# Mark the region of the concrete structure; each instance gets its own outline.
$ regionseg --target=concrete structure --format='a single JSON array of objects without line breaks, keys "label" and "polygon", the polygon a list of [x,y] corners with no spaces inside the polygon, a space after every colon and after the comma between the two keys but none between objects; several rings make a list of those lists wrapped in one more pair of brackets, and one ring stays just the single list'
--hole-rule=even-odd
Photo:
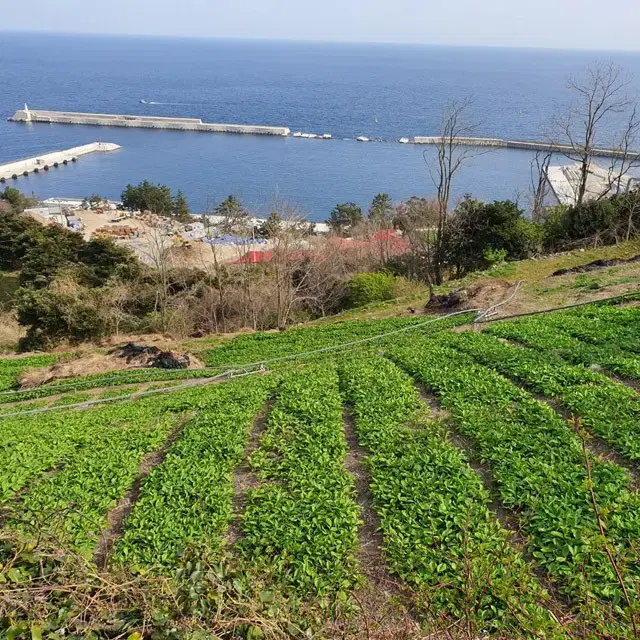
[{"label": "concrete structure", "polygon": [[113,151],[119,149],[119,145],[110,143],[96,142],[90,144],[63,151],[59,151],[53,152],[39,156],[17,161],[0,166],[0,182],[5,182],[33,172],[47,171],[68,163],[77,161],[77,159],[84,155],[96,152],[104,152]]},{"label": "concrete structure", "polygon": [[[527,141],[509,140],[493,138],[467,137],[461,137],[456,139],[457,143],[464,146],[477,147],[489,147],[522,149],[536,151],[551,151],[561,153],[569,153],[573,151],[573,148],[567,145],[541,141]],[[602,157],[621,157],[625,154],[619,150],[613,149],[596,148],[592,150],[592,155]],[[415,144],[428,144],[435,145],[441,141],[441,137],[437,136],[417,136],[413,139]],[[640,158],[640,151],[626,152],[627,157]]]},{"label": "concrete structure", "polygon": [[[577,198],[577,191],[580,178],[580,165],[576,163],[571,165],[561,166],[549,166],[546,176],[551,189],[552,194],[558,204],[567,205],[575,205]],[[611,185],[613,177],[608,170],[592,163],[587,179],[585,195],[585,200],[591,200],[595,198],[606,196],[612,196],[619,192],[623,193],[638,187],[638,179],[625,175],[620,180],[620,185]]]},{"label": "concrete structure", "polygon": [[212,123],[205,123],[199,118],[179,118],[131,115],[82,113],[36,110],[29,110],[25,104],[25,109],[17,111],[9,120],[14,122],[71,124],[122,127],[144,128],[168,130],[172,130],[263,135],[286,136],[290,135],[290,128],[282,127]]},{"label": "concrete structure", "polygon": [[[82,209],[82,206],[85,201],[84,199],[76,198],[57,198],[53,197],[42,201],[42,204],[46,206],[48,205],[59,206],[69,210],[77,210]],[[122,208],[122,202],[113,200],[108,200],[107,198],[106,202],[108,206],[104,207],[105,208],[114,211]]]}]

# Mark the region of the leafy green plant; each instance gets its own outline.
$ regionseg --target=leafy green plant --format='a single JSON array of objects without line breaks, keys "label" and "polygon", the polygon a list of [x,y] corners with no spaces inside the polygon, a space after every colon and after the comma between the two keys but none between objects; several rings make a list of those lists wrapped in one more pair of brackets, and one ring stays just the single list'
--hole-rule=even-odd
[{"label": "leafy green plant", "polygon": [[[414,340],[408,345],[389,350],[392,357],[437,393],[444,407],[450,410],[460,430],[475,441],[483,459],[488,461],[503,504],[517,512],[520,523],[529,540],[527,549],[544,568],[560,592],[566,595],[587,618],[587,623],[617,634],[629,632],[631,611],[625,610],[620,589],[604,549],[586,486],[587,479],[580,439],[552,409],[518,388],[494,371],[474,363],[471,358],[432,340]],[[640,497],[630,490],[630,478],[625,470],[612,463],[594,460],[591,464],[594,492],[603,512],[607,514],[608,533],[615,542],[615,551],[620,566],[624,567],[629,590],[638,596],[638,573],[636,542],[640,535]]]},{"label": "leafy green plant", "polygon": [[380,518],[387,560],[391,569],[418,592],[417,605],[430,624],[437,628],[462,621],[465,628],[477,635],[495,631],[519,637],[534,637],[538,632],[549,638],[564,635],[544,606],[549,606],[546,595],[536,582],[521,555],[510,544],[508,534],[488,511],[489,496],[461,453],[449,440],[446,431],[440,423],[426,418],[420,410],[417,391],[409,377],[384,357],[359,357],[343,361],[340,368],[342,383],[347,399],[352,403],[358,440],[370,451],[365,463],[370,473],[374,509]]},{"label": "leafy green plant", "polygon": [[294,372],[285,379],[277,393],[275,403],[269,414],[267,430],[250,462],[263,481],[262,486],[248,492],[246,508],[242,523],[244,536],[239,546],[241,553],[254,568],[274,576],[297,593],[325,595],[349,591],[357,580],[357,568],[354,554],[357,542],[358,508],[353,499],[354,487],[353,479],[344,469],[346,445],[342,429],[342,400],[339,392],[337,373],[332,366],[312,366]]},{"label": "leafy green plant", "polygon": [[203,552],[218,552],[223,542],[223,535],[232,519],[233,469],[243,456],[248,430],[260,409],[266,401],[271,382],[267,377],[229,383],[210,390],[206,407],[185,425],[178,439],[171,446],[162,464],[152,470],[143,483],[135,506],[127,522],[123,535],[116,548],[113,563],[133,569],[164,568],[176,566],[182,552],[189,548],[196,548]]},{"label": "leafy green plant", "polygon": [[567,409],[581,417],[583,425],[612,444],[618,451],[633,460],[640,460],[640,396],[635,391],[583,366],[574,366],[566,363],[558,356],[542,354],[534,350],[503,343],[496,337],[484,334],[467,332],[460,334],[444,334],[438,339],[472,356],[478,361],[522,383],[535,392],[559,399]]}]

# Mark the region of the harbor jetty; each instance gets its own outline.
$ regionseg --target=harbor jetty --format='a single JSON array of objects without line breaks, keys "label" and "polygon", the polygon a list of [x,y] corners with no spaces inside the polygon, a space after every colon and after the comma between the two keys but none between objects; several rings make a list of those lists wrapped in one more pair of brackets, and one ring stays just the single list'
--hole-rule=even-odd
[{"label": "harbor jetty", "polygon": [[159,117],[154,116],[84,113],[37,110],[31,110],[25,105],[24,109],[16,111],[9,120],[14,122],[33,123],[47,123],[102,126],[139,128],[224,133],[259,135],[287,136],[291,133],[289,127],[211,123],[206,123],[197,118]]},{"label": "harbor jetty", "polygon": [[[520,149],[536,151],[548,151],[565,154],[575,153],[576,149],[568,145],[558,143],[539,141],[528,141],[510,140],[494,138],[470,137],[455,138],[455,142],[463,146],[476,147],[491,147]],[[640,151],[623,151],[619,149],[594,148],[591,152],[591,156],[615,158],[623,157],[640,158]],[[441,141],[441,137],[435,136],[417,136],[413,139],[415,144],[429,144],[433,145],[437,144]]]},{"label": "harbor jetty", "polygon": [[25,159],[16,161],[6,164],[0,166],[0,184],[12,179],[17,179],[21,176],[25,176],[31,173],[38,173],[41,171],[47,171],[71,163],[76,162],[81,156],[97,152],[106,152],[115,151],[121,147],[117,144],[101,142],[96,142],[66,150],[52,152],[35,157]]}]

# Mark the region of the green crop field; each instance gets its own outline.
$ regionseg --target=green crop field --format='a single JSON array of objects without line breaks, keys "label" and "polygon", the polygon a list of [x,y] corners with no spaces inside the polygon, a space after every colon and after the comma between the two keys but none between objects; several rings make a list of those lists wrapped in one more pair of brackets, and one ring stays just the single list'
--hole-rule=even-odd
[{"label": "green crop field", "polygon": [[[25,392],[11,391],[21,371],[52,362],[50,355],[0,361],[0,381],[0,636],[10,639],[113,638],[275,639],[280,638],[543,638],[639,638],[640,609],[640,308],[623,304],[593,305],[474,326],[469,315],[429,324],[422,319],[397,319],[315,326],[278,333],[243,335],[202,352],[208,369],[184,372],[124,372],[51,383]],[[211,378],[232,365],[240,377]]]}]

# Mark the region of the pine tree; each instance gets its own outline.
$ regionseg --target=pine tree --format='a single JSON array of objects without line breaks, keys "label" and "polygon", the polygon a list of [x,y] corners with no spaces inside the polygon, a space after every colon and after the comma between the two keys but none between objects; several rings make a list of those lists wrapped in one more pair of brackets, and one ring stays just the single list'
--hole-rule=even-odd
[{"label": "pine tree", "polygon": [[172,212],[173,217],[180,222],[184,223],[188,223],[191,219],[190,213],[187,201],[182,191],[180,189],[176,195],[174,200]]},{"label": "pine tree", "polygon": [[380,193],[375,196],[369,209],[368,216],[369,221],[381,225],[386,225],[391,226],[394,213],[394,209],[392,201],[389,195],[385,193]]},{"label": "pine tree", "polygon": [[337,233],[342,233],[363,221],[362,209],[352,202],[348,203],[338,204],[332,211],[327,222],[332,230]]}]

